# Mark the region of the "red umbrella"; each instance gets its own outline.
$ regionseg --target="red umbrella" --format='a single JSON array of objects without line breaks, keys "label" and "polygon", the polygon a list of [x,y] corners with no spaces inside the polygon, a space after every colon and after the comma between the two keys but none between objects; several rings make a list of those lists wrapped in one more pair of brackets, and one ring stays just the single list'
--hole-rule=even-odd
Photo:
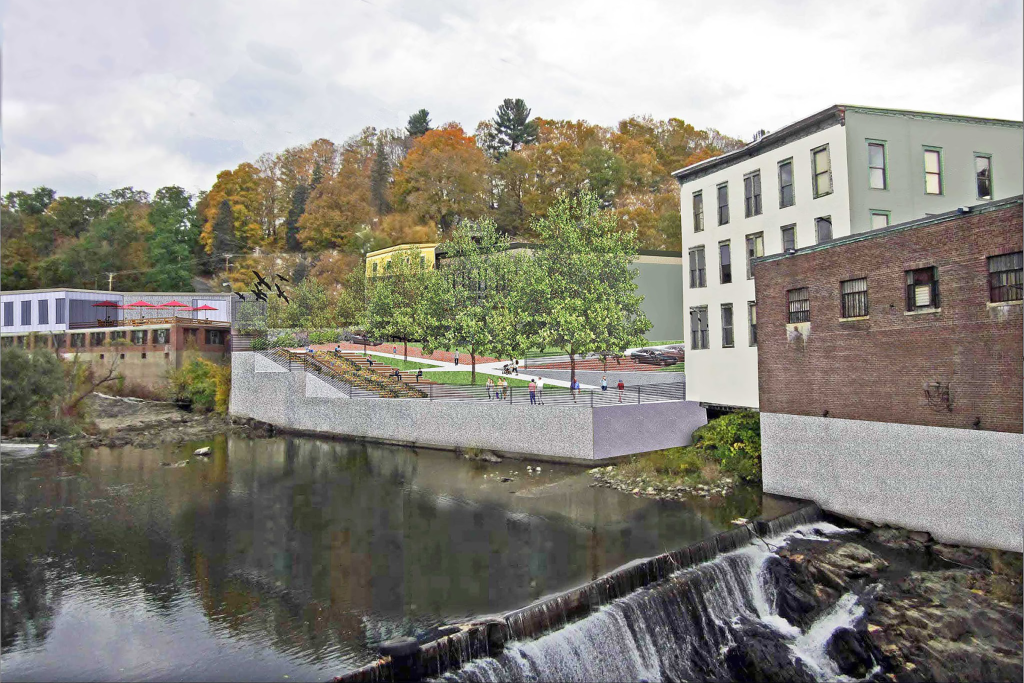
[{"label": "red umbrella", "polygon": [[161,308],[181,308],[187,310],[194,310],[188,305],[175,300],[161,304],[156,307]]},{"label": "red umbrella", "polygon": [[[149,303],[142,300],[140,300],[133,303],[125,305],[123,308],[127,309],[138,308],[155,308],[155,306]],[[140,320],[142,318],[140,310]]]},{"label": "red umbrella", "polygon": [[[92,304],[93,307],[101,307],[108,308],[112,307],[116,308],[120,308],[120,304],[116,302],[107,300],[108,301],[103,301]],[[105,312],[106,319],[109,320],[109,314]]]},{"label": "red umbrella", "polygon": [[[191,309],[195,311],[215,311],[219,310],[218,308],[203,304],[205,305]],[[208,319],[205,315],[203,319]]]}]

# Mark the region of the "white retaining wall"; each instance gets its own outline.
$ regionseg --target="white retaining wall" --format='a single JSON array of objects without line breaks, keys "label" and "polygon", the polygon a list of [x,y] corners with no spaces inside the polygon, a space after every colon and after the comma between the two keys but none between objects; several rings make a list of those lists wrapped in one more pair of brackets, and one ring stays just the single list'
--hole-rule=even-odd
[{"label": "white retaining wall", "polygon": [[1020,434],[778,414],[761,413],[763,484],[764,492],[812,500],[825,510],[916,530],[927,531],[939,541],[1022,552],[1024,521],[1024,492],[1022,488],[1024,435]]}]

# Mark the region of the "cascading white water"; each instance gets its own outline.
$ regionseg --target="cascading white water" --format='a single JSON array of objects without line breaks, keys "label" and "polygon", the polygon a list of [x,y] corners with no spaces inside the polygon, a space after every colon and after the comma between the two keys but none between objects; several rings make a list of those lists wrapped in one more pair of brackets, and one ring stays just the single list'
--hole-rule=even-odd
[{"label": "cascading white water", "polygon": [[590,616],[533,641],[508,643],[500,657],[481,659],[443,677],[445,681],[598,681],[727,680],[735,676],[736,660],[750,655],[735,655],[735,650],[755,645],[758,654],[800,680],[846,680],[826,654],[826,643],[837,628],[850,627],[864,613],[855,596],[848,593],[804,631],[778,614],[774,589],[764,569],[774,549],[783,546],[793,537],[828,539],[821,536],[845,531],[825,522],[800,526],[779,537],[757,542],[703,565],[676,573],[668,580],[611,603]]}]

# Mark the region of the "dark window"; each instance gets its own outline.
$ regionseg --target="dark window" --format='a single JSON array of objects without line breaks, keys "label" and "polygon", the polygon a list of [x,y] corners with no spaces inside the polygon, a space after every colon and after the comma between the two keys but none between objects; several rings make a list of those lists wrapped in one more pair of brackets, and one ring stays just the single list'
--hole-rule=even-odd
[{"label": "dark window", "polygon": [[990,302],[995,303],[1024,300],[1024,288],[1022,288],[1022,268],[1024,268],[1024,252],[1017,252],[988,258],[988,263],[990,286]]},{"label": "dark window", "polygon": [[830,217],[820,217],[815,220],[817,243],[820,243],[832,239],[832,223]]},{"label": "dark window", "polygon": [[762,214],[762,203],[761,182],[759,170],[745,176],[744,181],[745,211],[745,217],[750,217]]},{"label": "dark window", "polygon": [[925,182],[925,193],[939,195],[943,193],[942,184],[942,173],[941,150],[935,149],[925,149],[924,154]]},{"label": "dark window", "polygon": [[110,343],[123,343],[126,339],[126,331],[122,330],[115,330],[110,332]]},{"label": "dark window", "polygon": [[717,187],[718,209],[718,225],[729,224],[728,190],[728,186],[726,182]]},{"label": "dark window", "polygon": [[85,347],[86,337],[85,333],[71,333],[71,342],[70,346],[73,348],[81,348]]},{"label": "dark window", "polygon": [[987,155],[975,155],[975,165],[977,184],[977,195],[979,199],[992,199],[991,157]]},{"label": "dark window", "polygon": [[208,345],[223,345],[224,341],[224,332],[221,330],[211,330],[207,329],[205,332],[205,343]]},{"label": "dark window", "polygon": [[783,252],[796,249],[796,224],[792,224],[787,226],[783,226],[781,229],[782,242]]},{"label": "dark window", "polygon": [[3,325],[6,327],[14,326],[14,302],[3,302]]},{"label": "dark window", "polygon": [[729,348],[734,346],[733,310],[732,304],[721,304],[722,326],[722,344],[723,348]]},{"label": "dark window", "polygon": [[131,334],[131,338],[132,344],[137,345],[143,345],[147,344],[148,338],[148,330],[133,330]]},{"label": "dark window", "polygon": [[5,336],[0,338],[0,347],[5,348],[11,348],[14,343],[14,336]]},{"label": "dark window", "polygon": [[38,301],[38,324],[43,325],[48,325],[48,300],[43,299]]},{"label": "dark window", "polygon": [[764,249],[763,232],[746,236],[747,264],[747,278],[752,279],[752,261],[753,259],[764,255]]},{"label": "dark window", "polygon": [[872,189],[887,189],[887,180],[885,152],[885,147],[884,143],[878,142],[870,142],[868,147],[869,187]]},{"label": "dark window", "polygon": [[89,334],[89,345],[92,347],[96,347],[101,346],[104,344],[106,337],[106,332],[93,332]]},{"label": "dark window", "polygon": [[923,309],[933,309],[939,307],[939,294],[937,272],[937,268],[929,267],[910,271],[906,271],[907,291],[907,311],[913,311]]},{"label": "dark window", "polygon": [[101,353],[99,356],[100,360],[101,360],[105,359],[105,354]]},{"label": "dark window", "polygon": [[187,345],[190,342],[198,344],[198,330],[191,328],[187,328],[183,330],[184,341]]},{"label": "dark window", "polygon": [[706,306],[694,307],[690,309],[691,337],[691,348],[695,350],[704,349],[708,349],[708,315]]},{"label": "dark window", "polygon": [[813,187],[813,192],[815,198],[829,194],[832,190],[832,182],[829,149],[827,144],[822,147],[812,151]]},{"label": "dark window", "polygon": [[65,298],[57,298],[55,301],[55,324],[66,324],[66,319]]},{"label": "dark window", "polygon": [[704,230],[704,213],[702,192],[698,191],[698,192],[693,193],[693,210],[694,232],[700,232]]},{"label": "dark window", "polygon": [[746,322],[750,326],[750,330],[748,336],[751,346],[758,346],[758,303],[749,300],[746,304]]},{"label": "dark window", "polygon": [[21,335],[15,337],[15,342],[16,346],[20,348],[24,348],[26,341],[26,337]]},{"label": "dark window", "polygon": [[868,299],[867,282],[866,278],[860,278],[841,282],[841,317],[846,318],[863,317],[868,315]]},{"label": "dark window", "polygon": [[705,252],[704,247],[699,247],[690,250],[689,254],[690,270],[690,287],[695,288],[706,287],[706,275]]},{"label": "dark window", "polygon": [[720,280],[721,284],[732,283],[731,272],[731,255],[729,242],[724,242],[719,244],[720,256]]},{"label": "dark window", "polygon": [[170,354],[169,352],[165,352],[164,355],[164,359],[167,360],[170,358]]},{"label": "dark window", "polygon": [[123,360],[125,359],[125,354],[123,353],[120,354],[120,359]]},{"label": "dark window", "polygon": [[53,337],[53,344],[55,349],[59,349],[65,346],[65,334],[54,334]]},{"label": "dark window", "polygon": [[793,323],[808,322],[810,318],[809,292],[807,288],[800,288],[798,289],[788,290],[788,322]]},{"label": "dark window", "polygon": [[779,193],[780,208],[785,208],[794,205],[795,202],[792,159],[789,159],[779,163]]},{"label": "dark window", "polygon": [[147,353],[146,352],[142,352],[141,355],[141,357],[144,361],[147,357]]},{"label": "dark window", "polygon": [[32,324],[31,319],[31,301],[23,301],[21,307],[21,315],[20,324],[23,326],[27,326]]},{"label": "dark window", "polygon": [[165,344],[169,343],[169,329],[157,329],[153,331],[153,344]]}]

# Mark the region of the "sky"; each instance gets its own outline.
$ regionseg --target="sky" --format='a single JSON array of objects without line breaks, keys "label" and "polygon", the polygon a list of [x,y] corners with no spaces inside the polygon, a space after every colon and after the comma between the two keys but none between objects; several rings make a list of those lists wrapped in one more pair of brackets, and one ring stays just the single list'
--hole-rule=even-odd
[{"label": "sky", "polygon": [[62,194],[89,195],[128,185],[149,191],[174,183],[194,192],[211,187],[218,171],[322,137],[341,142],[366,126],[403,127],[412,111],[428,108],[434,125],[456,120],[471,133],[506,97],[523,97],[536,116],[611,125],[629,116],[677,117],[748,141],[758,129],[774,130],[838,102],[1020,120],[1024,115],[1024,21],[1021,0],[784,1],[676,0],[177,0],[170,2],[51,0],[0,0],[2,55],[0,193],[46,185]]}]

